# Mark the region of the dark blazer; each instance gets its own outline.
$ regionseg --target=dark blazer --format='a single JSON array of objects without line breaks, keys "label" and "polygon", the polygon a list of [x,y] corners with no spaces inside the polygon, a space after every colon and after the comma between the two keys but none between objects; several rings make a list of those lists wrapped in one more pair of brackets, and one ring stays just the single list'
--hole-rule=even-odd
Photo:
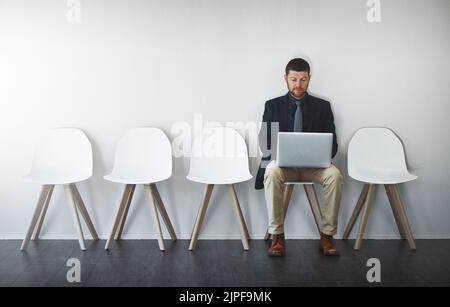
[{"label": "dark blazer", "polygon": [[[288,93],[287,95],[276,98],[270,100],[265,103],[265,108],[262,121],[263,125],[259,133],[259,145],[263,155],[257,174],[255,182],[255,189],[261,189],[264,187],[263,183],[265,170],[265,166],[271,159],[271,149],[276,150],[276,144],[272,147],[271,142],[276,140],[276,136],[271,136],[272,123],[279,122],[279,132],[289,132],[288,127],[288,104],[289,106]],[[303,119],[303,132],[312,132],[333,133],[332,158],[336,155],[338,147],[332,110],[329,102],[319,98],[306,94],[303,100],[303,109],[302,113]],[[267,125],[267,129],[263,128]]]}]

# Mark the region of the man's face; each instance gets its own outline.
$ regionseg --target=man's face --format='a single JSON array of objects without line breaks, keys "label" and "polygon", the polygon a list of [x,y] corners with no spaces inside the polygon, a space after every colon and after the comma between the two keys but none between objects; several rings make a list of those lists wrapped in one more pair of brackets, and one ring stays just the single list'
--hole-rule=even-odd
[{"label": "man's face", "polygon": [[290,70],[287,75],[284,76],[290,93],[293,97],[300,99],[301,98],[305,95],[308,88],[310,78],[310,74],[306,71],[294,71]]}]

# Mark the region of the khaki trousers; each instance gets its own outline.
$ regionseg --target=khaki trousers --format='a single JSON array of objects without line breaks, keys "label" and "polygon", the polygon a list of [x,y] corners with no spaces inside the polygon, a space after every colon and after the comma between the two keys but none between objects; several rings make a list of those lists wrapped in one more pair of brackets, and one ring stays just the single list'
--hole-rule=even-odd
[{"label": "khaki trousers", "polygon": [[324,190],[324,196],[322,212],[321,232],[327,235],[335,235],[337,231],[337,219],[340,206],[342,186],[342,176],[338,168],[332,164],[327,168],[305,168],[279,167],[275,165],[275,161],[271,161],[266,168],[264,178],[264,188],[269,220],[269,228],[268,230],[270,234],[280,234],[284,233],[284,227],[283,186],[285,182],[294,181],[307,181],[321,184]]}]

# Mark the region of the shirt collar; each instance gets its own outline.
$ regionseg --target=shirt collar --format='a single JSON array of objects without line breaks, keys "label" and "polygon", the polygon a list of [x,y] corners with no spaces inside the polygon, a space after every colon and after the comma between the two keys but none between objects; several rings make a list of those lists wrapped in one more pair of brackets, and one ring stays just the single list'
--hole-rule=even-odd
[{"label": "shirt collar", "polygon": [[301,99],[297,99],[293,97],[289,92],[288,95],[288,101],[291,103],[303,103],[308,94],[307,92]]}]

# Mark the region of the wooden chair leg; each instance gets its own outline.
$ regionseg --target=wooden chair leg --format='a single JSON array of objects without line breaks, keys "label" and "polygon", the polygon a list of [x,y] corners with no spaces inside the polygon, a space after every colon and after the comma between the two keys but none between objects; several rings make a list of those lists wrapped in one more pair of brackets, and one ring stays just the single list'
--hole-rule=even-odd
[{"label": "wooden chair leg", "polygon": [[243,216],[239,201],[237,195],[235,188],[233,184],[232,184],[230,185],[229,186],[229,191],[231,195],[233,201],[238,205],[237,210],[238,208],[239,218],[244,228],[244,234],[246,239],[250,241],[250,237],[246,222],[244,216]]},{"label": "wooden chair leg", "polygon": [[70,188],[79,210],[86,223],[91,234],[94,240],[99,240],[99,238],[93,223],[85,206],[81,196],[75,184],[70,184]]},{"label": "wooden chair leg", "polygon": [[130,183],[128,192],[126,196],[126,201],[125,208],[121,217],[119,224],[119,226],[115,234],[114,239],[114,240],[118,240],[121,239],[124,227],[131,203],[134,193],[136,185],[135,184],[131,184]]},{"label": "wooden chair leg", "polygon": [[84,236],[82,230],[78,213],[77,208],[76,201],[73,195],[71,190],[70,185],[64,185],[64,189],[69,200],[69,205],[72,216],[78,236],[78,240],[80,245],[80,249],[84,251],[86,249],[84,240]]},{"label": "wooden chair leg", "polygon": [[404,228],[406,237],[410,247],[412,250],[416,250],[416,247],[412,233],[412,232],[408,218],[402,201],[400,195],[398,188],[398,185],[393,185],[393,189],[395,197],[397,201],[396,202],[398,208],[400,220],[403,221]]},{"label": "wooden chair leg", "polygon": [[203,198],[202,203],[199,209],[196,220],[191,236],[191,241],[189,246],[189,250],[194,250],[196,246],[200,232],[200,231],[208,205],[214,186],[213,184],[208,184]]},{"label": "wooden chair leg", "polygon": [[318,201],[317,194],[315,188],[313,184],[305,184],[304,187],[308,200],[309,203],[313,214],[316,225],[320,235],[321,229],[322,214],[321,209]]},{"label": "wooden chair leg", "polygon": [[243,246],[244,250],[249,250],[249,245],[248,241],[250,238],[246,224],[242,213],[237,195],[235,190],[233,184],[228,185],[228,186],[231,196],[233,200],[233,208],[235,212],[237,218],[241,233],[241,239]]},{"label": "wooden chair leg", "polygon": [[361,245],[366,226],[367,221],[369,214],[370,208],[372,204],[373,197],[375,193],[376,189],[376,185],[374,184],[370,184],[369,187],[368,194],[365,201],[364,207],[364,211],[361,218],[359,232],[355,244],[354,248],[355,250],[359,250]]},{"label": "wooden chair leg", "polygon": [[40,233],[46,214],[54,188],[54,185],[49,185],[49,187],[44,204],[42,211],[38,220],[37,225],[35,228],[34,234],[32,235],[31,240],[37,240],[39,237]]},{"label": "wooden chair leg", "polygon": [[154,196],[151,189],[149,184],[144,184],[144,189],[149,199],[150,203],[151,212],[153,217],[154,222],[157,233],[157,237],[159,248],[162,252],[163,251],[165,250],[162,231],[161,228],[156,204],[154,200]]},{"label": "wooden chair leg", "polygon": [[344,232],[343,239],[348,239],[351,232],[364,204],[367,197],[368,192],[370,184],[365,184],[361,192],[358,200],[351,217],[348,223]]},{"label": "wooden chair leg", "polygon": [[117,214],[116,214],[114,223],[109,237],[107,241],[105,246],[105,250],[109,250],[111,247],[114,236],[117,231],[117,229],[119,226],[120,220],[124,212],[127,200],[127,195],[128,195],[131,188],[131,185],[125,185],[124,191],[119,205],[117,210]]},{"label": "wooden chair leg", "polygon": [[396,197],[393,190],[393,185],[387,184],[385,184],[385,188],[388,198],[394,217],[397,226],[400,234],[401,238],[404,239],[406,238],[405,233],[404,226],[402,222],[400,217],[400,213],[396,204]]},{"label": "wooden chair leg", "polygon": [[152,191],[152,195],[154,196],[154,201],[157,206],[162,217],[165,225],[169,233],[172,240],[177,240],[177,237],[172,224],[166,210],[158,190],[156,184],[153,183],[149,185]]},{"label": "wooden chair leg", "polygon": [[41,189],[40,197],[39,198],[33,215],[29,226],[25,237],[23,241],[20,249],[23,251],[27,248],[31,237],[34,230],[37,222],[42,212],[50,187],[50,185],[43,185]]},{"label": "wooden chair leg", "polygon": [[[293,184],[289,184],[285,186],[283,195],[284,217],[285,218],[289,207],[291,198],[295,185]],[[264,240],[268,240],[271,236],[268,231],[268,228],[264,237]]]}]

